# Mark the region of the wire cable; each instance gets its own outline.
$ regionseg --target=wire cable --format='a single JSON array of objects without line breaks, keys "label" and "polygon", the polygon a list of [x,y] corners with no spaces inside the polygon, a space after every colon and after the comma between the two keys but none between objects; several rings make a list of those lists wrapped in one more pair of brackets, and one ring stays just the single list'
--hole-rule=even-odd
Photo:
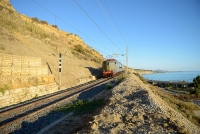
[{"label": "wire cable", "polygon": [[126,45],[127,47],[128,45],[126,43],[126,42],[122,35],[120,29],[119,31],[118,25],[117,25],[115,20],[106,2],[106,0],[104,0],[105,4],[108,9],[109,13],[110,13],[113,20],[114,20],[115,24],[116,25],[119,32]]},{"label": "wire cable", "polygon": [[106,13],[102,7],[98,0],[96,0],[102,11],[106,17],[111,26],[115,33],[122,44],[123,44],[121,41],[121,39],[120,39],[118,34],[115,29],[108,17]]},{"label": "wire cable", "polygon": [[113,44],[119,49],[117,50],[119,50],[123,53],[117,46],[109,37],[100,27],[89,15],[80,5],[76,0],[74,0],[75,2],[82,10],[92,21],[101,31],[112,43]]},{"label": "wire cable", "polygon": [[[105,48],[106,47],[102,45],[91,38],[85,34],[74,27],[59,17],[50,11],[40,4],[34,0],[31,0],[34,2],[45,10],[47,11],[54,16],[59,19],[66,24],[74,29],[78,32],[79,32],[88,38],[96,43],[100,46]],[[108,50],[113,51],[111,50],[107,48]],[[104,53],[105,53],[105,52],[104,51]]]}]

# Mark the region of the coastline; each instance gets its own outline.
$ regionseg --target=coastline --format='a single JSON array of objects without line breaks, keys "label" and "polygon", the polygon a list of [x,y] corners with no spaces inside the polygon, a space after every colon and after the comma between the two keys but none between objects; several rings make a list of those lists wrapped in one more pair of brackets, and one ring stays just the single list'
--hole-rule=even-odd
[{"label": "coastline", "polygon": [[154,73],[148,74],[141,74],[143,78],[144,77],[147,80],[151,80],[166,81],[180,82],[181,81],[189,82],[193,82],[193,79],[199,75],[200,75],[200,71],[178,71],[180,72],[175,71],[177,72],[172,72],[160,73],[156,73],[152,74]]}]

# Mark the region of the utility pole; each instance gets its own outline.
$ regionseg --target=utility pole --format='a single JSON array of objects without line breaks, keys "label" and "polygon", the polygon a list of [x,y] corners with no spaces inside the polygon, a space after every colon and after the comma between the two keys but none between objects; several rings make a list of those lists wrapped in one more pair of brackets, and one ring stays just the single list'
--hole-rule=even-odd
[{"label": "utility pole", "polygon": [[59,57],[59,68],[60,80],[60,84],[59,84],[61,88],[61,78],[62,66],[62,54],[60,52]]},{"label": "utility pole", "polygon": [[128,69],[128,46],[126,46],[126,54],[115,54],[114,52],[113,56],[119,56],[117,55],[122,56],[126,55],[126,68],[125,72],[127,73]]},{"label": "utility pole", "polygon": [[128,70],[128,46],[126,46],[126,74]]}]

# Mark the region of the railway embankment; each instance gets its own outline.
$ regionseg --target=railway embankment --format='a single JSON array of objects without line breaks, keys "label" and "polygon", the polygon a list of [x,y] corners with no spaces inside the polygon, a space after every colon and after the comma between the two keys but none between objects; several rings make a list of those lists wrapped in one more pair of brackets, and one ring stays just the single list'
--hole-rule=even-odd
[{"label": "railway embankment", "polygon": [[189,121],[179,113],[173,109],[163,100],[158,96],[156,96],[148,86],[144,84],[134,75],[130,75],[127,79],[114,88],[112,90],[112,95],[108,99],[108,103],[98,114],[93,117],[93,120],[89,122],[89,128],[88,132],[93,133],[191,133],[195,134],[200,133],[200,129]]},{"label": "railway embankment", "polygon": [[[8,106],[13,105],[42,96],[50,94],[57,92],[61,89],[64,89],[64,87],[58,87],[58,85],[55,81],[55,75],[51,73],[51,71],[47,65],[42,65],[42,58],[40,57],[35,57],[25,56],[6,54],[0,53],[0,104],[0,108],[2,108]],[[89,76],[81,77],[76,79],[76,85],[82,84],[93,80],[97,79],[97,77],[91,75]]]},{"label": "railway embankment", "polygon": [[[101,109],[89,117],[84,115],[77,117],[73,117],[66,119],[50,129],[47,133],[66,133],[70,132],[87,133],[145,133],[189,133],[196,134],[200,133],[200,128],[188,120],[178,112],[171,107],[160,97],[153,91],[149,85],[143,83],[138,77],[131,73],[126,79],[117,86],[110,90],[107,90],[107,93],[104,92],[102,95],[107,100],[107,104]],[[77,123],[77,120],[79,123],[77,128],[72,131],[73,128],[72,125]],[[79,122],[84,122],[82,124]]]},{"label": "railway embankment", "polygon": [[53,74],[49,73],[49,70],[47,66],[42,65],[40,57],[19,56],[19,55],[4,54],[0,53],[0,104],[0,108],[16,104],[35,98],[58,91],[58,85],[55,83]]}]

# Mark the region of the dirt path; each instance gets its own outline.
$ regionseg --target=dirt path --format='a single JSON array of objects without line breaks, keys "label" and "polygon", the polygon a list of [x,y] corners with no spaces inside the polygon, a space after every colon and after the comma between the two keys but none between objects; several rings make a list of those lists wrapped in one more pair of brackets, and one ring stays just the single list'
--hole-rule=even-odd
[{"label": "dirt path", "polygon": [[[114,134],[119,133],[142,133],[146,134],[155,133],[187,133],[196,134],[200,133],[200,129],[196,126],[190,122],[181,115],[175,111],[165,103],[162,99],[157,96],[150,90],[148,86],[143,84],[136,76],[132,74],[126,79],[117,86],[110,91],[111,92],[108,98],[108,102],[106,106],[98,112],[95,116],[91,115],[89,116],[85,116],[85,118],[67,119],[54,127],[48,132],[57,133],[65,133],[69,132],[78,133],[89,133],[93,134],[110,133]],[[69,121],[75,125],[70,125]],[[77,127],[74,130],[72,126]]]}]

